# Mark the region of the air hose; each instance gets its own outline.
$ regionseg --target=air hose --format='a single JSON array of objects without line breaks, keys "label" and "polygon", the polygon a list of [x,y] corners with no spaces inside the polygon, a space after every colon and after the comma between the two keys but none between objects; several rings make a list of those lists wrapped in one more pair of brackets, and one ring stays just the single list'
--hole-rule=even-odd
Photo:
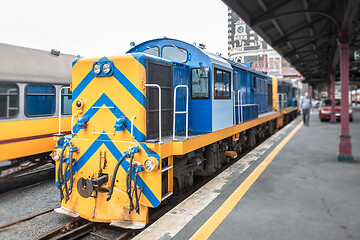
[{"label": "air hose", "polygon": [[63,156],[65,149],[67,145],[66,142],[63,146],[60,156],[59,160],[58,175],[58,183],[60,194],[60,196],[61,202],[64,197],[62,189],[63,179],[62,164],[63,166]]},{"label": "air hose", "polygon": [[119,167],[123,161],[125,159],[126,155],[123,155],[119,160],[117,163],[113,173],[111,184],[107,199],[106,199],[108,202],[111,198],[113,192],[116,176],[117,172]]},{"label": "air hose", "polygon": [[134,207],[131,194],[131,184],[132,174],[133,162],[134,154],[132,151],[130,154],[130,162],[129,169],[127,173],[127,191],[126,191],[128,195],[130,203],[130,207],[129,214],[133,209],[134,211]]},{"label": "air hose", "polygon": [[68,195],[70,195],[72,193],[73,183],[73,155],[72,157],[73,153],[72,151],[69,151],[69,164],[70,184],[68,191]]},{"label": "air hose", "polygon": [[138,196],[137,185],[138,172],[136,169],[134,179],[134,184],[135,188],[134,186],[135,198],[136,202],[135,209],[136,213],[140,214],[139,201],[141,195],[141,191],[140,189],[140,193]]},{"label": "air hose", "polygon": [[67,173],[67,169],[69,166],[69,161],[67,161],[66,164],[64,171],[63,178],[64,185],[65,197],[65,204],[69,199],[69,194],[67,186],[67,182],[66,177]]}]

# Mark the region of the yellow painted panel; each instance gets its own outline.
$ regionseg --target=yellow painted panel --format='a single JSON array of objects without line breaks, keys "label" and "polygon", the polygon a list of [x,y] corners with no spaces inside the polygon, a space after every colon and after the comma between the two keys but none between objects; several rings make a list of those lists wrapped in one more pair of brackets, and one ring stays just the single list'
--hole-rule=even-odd
[{"label": "yellow painted panel", "polygon": [[271,77],[272,79],[272,83],[273,99],[273,111],[276,111],[277,109],[277,101],[278,85],[278,78],[273,76]]},{"label": "yellow painted panel", "polygon": [[93,64],[94,62],[99,60],[101,58],[89,58],[85,59],[82,59],[78,60],[76,64],[73,66],[72,71],[72,90],[74,90],[77,86],[86,76],[91,70],[92,72]]},{"label": "yellow painted panel", "polygon": [[[1,135],[0,136],[0,141],[16,141],[16,142],[0,144],[0,161],[8,160],[46,152],[54,150],[55,142],[52,136],[47,136],[45,135],[53,134],[58,132],[58,118],[47,118],[45,119],[36,119],[17,121],[0,122]],[[62,126],[61,131],[66,132],[70,131],[70,117],[62,117]],[[32,138],[36,138],[38,139],[29,140]]]},{"label": "yellow painted panel", "polygon": [[144,85],[146,82],[146,71],[145,67],[136,60],[132,55],[128,54],[126,55],[114,57],[109,57],[109,59],[113,61],[116,68],[141,92],[145,97],[146,95],[146,91],[144,87]]},{"label": "yellow painted panel", "polygon": [[[98,192],[98,197],[96,200],[93,198],[83,198],[79,196],[76,189],[72,194],[70,200],[66,204],[63,200],[62,205],[63,206],[78,213],[83,217],[92,221],[102,221],[109,222],[110,220],[123,221],[129,221],[131,220],[141,222],[147,221],[147,207],[153,207],[144,194],[142,194],[140,200],[141,206],[140,215],[134,211],[129,215],[129,199],[126,193],[126,172],[121,166],[117,172],[114,192],[110,201],[106,201],[107,191],[103,192]],[[74,176],[74,186],[76,186],[77,182],[81,177],[86,178],[97,177],[100,163],[100,149],[103,153],[106,149],[107,167],[101,171],[109,176],[109,183],[110,183],[117,160],[112,155],[109,149],[103,144]],[[144,171],[139,173],[139,175],[156,197],[161,201],[161,170],[157,170],[152,172],[148,172]],[[93,142],[92,140],[78,139],[73,139],[72,141],[74,145],[78,147],[79,152],[73,155],[75,159],[79,159],[89,148]],[[143,165],[148,156],[142,148],[140,152],[134,155],[134,162],[137,162]],[[114,141],[116,148],[123,152],[128,150],[125,148],[132,145],[125,142],[119,142]],[[103,165],[103,158],[101,161],[101,165]],[[134,187],[134,182],[132,182],[132,187]],[[95,204],[97,209],[94,211]]]}]

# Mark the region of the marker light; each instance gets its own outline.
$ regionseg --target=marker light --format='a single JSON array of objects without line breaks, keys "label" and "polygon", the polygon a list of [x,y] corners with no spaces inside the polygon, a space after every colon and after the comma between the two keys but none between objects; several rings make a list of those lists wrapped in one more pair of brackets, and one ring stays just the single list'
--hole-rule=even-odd
[{"label": "marker light", "polygon": [[96,63],[93,67],[93,71],[96,75],[100,74],[101,69],[100,64]]},{"label": "marker light", "polygon": [[84,105],[84,101],[83,98],[78,98],[80,99],[77,99],[75,103],[75,107],[80,110],[81,109],[82,109]]},{"label": "marker light", "polygon": [[149,159],[145,161],[144,166],[146,171],[151,171],[155,169],[156,165],[153,161],[152,159]]},{"label": "marker light", "polygon": [[111,71],[111,67],[109,63],[107,62],[105,62],[102,67],[102,71],[106,74],[107,74]]},{"label": "marker light", "polygon": [[59,160],[60,155],[58,151],[56,150],[54,150],[51,154],[51,156],[55,162],[56,161]]}]

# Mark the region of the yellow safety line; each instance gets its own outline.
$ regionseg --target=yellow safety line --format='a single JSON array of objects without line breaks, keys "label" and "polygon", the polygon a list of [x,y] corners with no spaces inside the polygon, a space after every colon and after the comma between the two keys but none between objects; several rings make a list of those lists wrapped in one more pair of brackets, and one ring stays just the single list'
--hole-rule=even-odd
[{"label": "yellow safety line", "polygon": [[244,181],[230,196],[218,209],[198,230],[190,239],[208,239],[210,236],[220,224],[227,216],[241,199],[247,191],[257,179],[270,163],[279,152],[300,128],[304,124],[301,122],[264,160]]}]

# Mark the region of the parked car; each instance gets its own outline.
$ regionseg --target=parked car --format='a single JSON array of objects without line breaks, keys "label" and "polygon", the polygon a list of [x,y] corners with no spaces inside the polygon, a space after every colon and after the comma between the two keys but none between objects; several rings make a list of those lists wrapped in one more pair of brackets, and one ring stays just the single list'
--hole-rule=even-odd
[{"label": "parked car", "polygon": [[313,99],[311,99],[312,107],[313,108],[319,108],[321,101],[316,99],[311,98]]},{"label": "parked car", "polygon": [[[321,105],[319,111],[319,117],[321,121],[328,120],[330,120],[331,112],[331,100],[323,100],[321,103]],[[335,115],[337,120],[340,120],[341,106],[341,100],[339,99],[335,99]],[[353,119],[352,113],[353,113],[352,105],[350,103],[349,110],[349,120],[352,121]]]}]

